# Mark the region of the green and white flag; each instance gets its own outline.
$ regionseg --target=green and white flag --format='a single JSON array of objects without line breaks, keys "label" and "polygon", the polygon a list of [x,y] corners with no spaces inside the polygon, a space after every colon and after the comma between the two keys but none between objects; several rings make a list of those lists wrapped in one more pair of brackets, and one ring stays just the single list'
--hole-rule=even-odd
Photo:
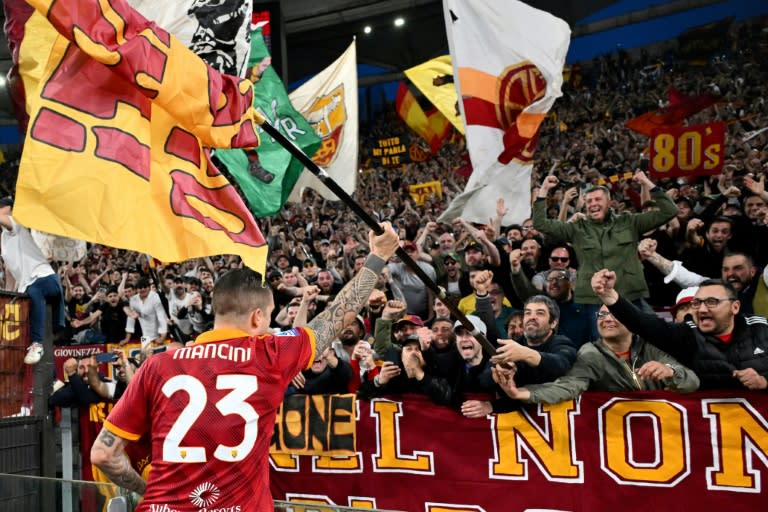
[{"label": "green and white flag", "polygon": [[[261,145],[255,150],[216,150],[215,155],[228,170],[239,186],[254,216],[260,218],[278,213],[288,197],[304,167],[301,163],[259,127]],[[265,68],[260,78],[254,85],[254,107],[264,115],[268,122],[311,157],[321,144],[321,139],[301,114],[294,109],[283,84],[271,65]],[[261,28],[251,33],[251,48],[249,67],[258,68],[264,59],[270,57],[262,36]]]}]

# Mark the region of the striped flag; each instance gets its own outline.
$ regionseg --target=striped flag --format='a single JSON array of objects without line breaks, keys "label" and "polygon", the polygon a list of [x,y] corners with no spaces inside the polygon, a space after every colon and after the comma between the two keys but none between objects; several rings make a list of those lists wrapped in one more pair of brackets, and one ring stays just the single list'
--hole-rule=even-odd
[{"label": "striped flag", "polygon": [[458,108],[458,98],[454,82],[452,61],[450,55],[445,55],[430,60],[406,70],[405,74],[421,92],[445,117],[460,133],[464,134],[464,123],[460,116]]},{"label": "striped flag", "polygon": [[566,22],[517,0],[443,0],[444,12],[454,71],[454,80],[466,129],[467,146],[474,170],[463,193],[455,198],[441,218],[444,222],[460,216],[470,222],[485,223],[495,215],[495,204],[502,197],[510,209],[502,222],[506,225],[522,221],[530,216],[530,183],[533,155],[540,125],[556,98],[561,95],[562,71],[570,37],[570,30]]},{"label": "striped flag", "polygon": [[395,109],[401,119],[416,133],[430,145],[432,153],[436,153],[439,147],[437,138],[424,111],[414,96],[410,91],[404,82],[400,82],[396,96],[395,105]]}]

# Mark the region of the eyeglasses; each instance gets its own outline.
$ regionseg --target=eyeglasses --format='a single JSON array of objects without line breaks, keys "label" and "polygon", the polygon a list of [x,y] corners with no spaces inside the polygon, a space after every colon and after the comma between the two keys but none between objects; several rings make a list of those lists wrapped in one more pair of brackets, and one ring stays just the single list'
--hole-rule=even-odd
[{"label": "eyeglasses", "polygon": [[609,311],[599,311],[597,314],[597,318],[604,318],[609,316],[613,316],[613,314]]},{"label": "eyeglasses", "polygon": [[703,304],[709,309],[717,307],[722,302],[729,301],[733,301],[737,299],[731,298],[722,298],[708,297],[710,298],[700,299],[695,298],[689,302],[692,308],[699,308]]},{"label": "eyeglasses", "polygon": [[554,262],[567,262],[569,261],[569,257],[560,257],[550,256],[549,259]]},{"label": "eyeglasses", "polygon": [[570,278],[567,277],[569,276],[559,275],[557,276],[551,276],[546,278],[546,282],[553,282],[564,281]]},{"label": "eyeglasses", "polygon": [[457,264],[457,262],[452,260],[447,260],[443,263],[447,266],[450,265],[452,266]]},{"label": "eyeglasses", "polygon": [[525,231],[529,231],[533,229],[535,229],[531,226],[524,226],[520,229],[525,232]]}]

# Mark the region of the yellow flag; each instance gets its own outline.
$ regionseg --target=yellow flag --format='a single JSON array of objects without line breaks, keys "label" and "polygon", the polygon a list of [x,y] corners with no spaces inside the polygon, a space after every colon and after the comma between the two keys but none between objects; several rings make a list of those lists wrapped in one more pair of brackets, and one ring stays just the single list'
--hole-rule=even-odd
[{"label": "yellow flag", "polygon": [[176,39],[134,11],[124,0],[29,0],[61,35],[53,45],[38,89],[30,106],[30,121],[20,168],[14,214],[22,224],[42,231],[148,253],[166,262],[217,254],[238,254],[253,269],[264,273],[267,248],[257,224],[236,191],[211,163],[209,147],[252,147],[257,145],[251,82],[214,71]]},{"label": "yellow flag", "polygon": [[464,125],[457,108],[457,94],[453,79],[453,69],[450,54],[430,60],[405,71],[406,75],[422,93],[451,123],[459,132],[464,133]]}]

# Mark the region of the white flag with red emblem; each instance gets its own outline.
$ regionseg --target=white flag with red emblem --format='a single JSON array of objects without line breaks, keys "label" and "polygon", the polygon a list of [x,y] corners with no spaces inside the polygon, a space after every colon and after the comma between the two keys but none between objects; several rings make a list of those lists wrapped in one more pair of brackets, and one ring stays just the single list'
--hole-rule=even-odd
[{"label": "white flag with red emblem", "polygon": [[[312,156],[312,160],[326,171],[329,176],[346,192],[350,195],[354,193],[358,169],[358,102],[356,56],[356,45],[354,40],[342,55],[328,67],[294,91],[289,96],[294,108],[305,117],[322,139],[321,147]],[[328,200],[338,200],[337,196],[326,187],[322,183],[314,174],[305,170],[298,179],[288,199],[289,202],[300,202],[302,193],[305,188],[312,188]]]},{"label": "white flag with red emblem", "polygon": [[502,221],[503,225],[521,222],[530,216],[530,181],[533,157],[541,123],[557,97],[561,96],[562,72],[570,38],[570,29],[565,21],[518,1],[502,0],[443,0],[445,20],[462,118],[466,127],[466,139],[473,170],[464,192],[455,198],[441,218],[444,222],[460,216],[469,222],[486,223],[496,215],[496,201],[502,197],[509,210]]}]

